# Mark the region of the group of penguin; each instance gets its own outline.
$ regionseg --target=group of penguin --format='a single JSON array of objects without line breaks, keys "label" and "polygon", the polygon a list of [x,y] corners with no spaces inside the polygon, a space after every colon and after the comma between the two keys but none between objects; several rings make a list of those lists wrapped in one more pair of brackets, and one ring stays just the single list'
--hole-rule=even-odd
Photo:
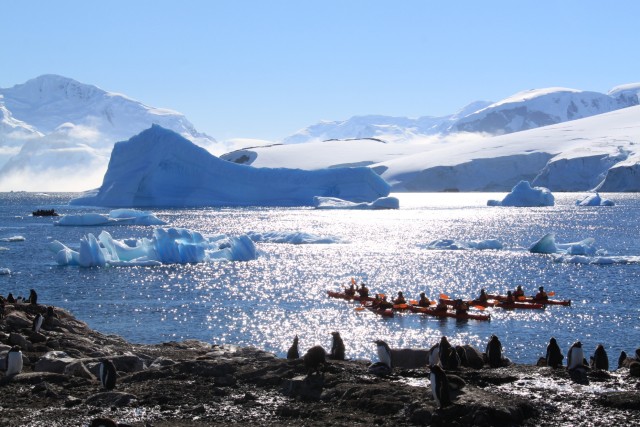
[{"label": "group of penguin", "polygon": [[[7,353],[4,361],[5,377],[12,377],[22,372],[24,364],[22,351],[20,345],[14,345]],[[106,389],[111,390],[115,388],[117,375],[116,367],[111,360],[104,359],[100,362],[99,369],[99,379],[102,385]],[[38,312],[33,319],[32,324],[32,331],[37,333],[41,332],[45,319],[42,313]],[[29,299],[23,302],[38,307],[36,290],[31,289]],[[5,302],[18,303],[22,301],[14,299],[11,292],[6,299],[2,298],[2,314],[4,315]],[[57,317],[52,306],[47,307],[47,317]]]},{"label": "group of penguin", "polygon": [[[327,358],[334,360],[345,360],[345,346],[339,332],[332,332],[332,345],[331,350],[328,354],[322,346],[318,345],[309,348],[303,357],[303,362],[308,375],[321,373],[320,367],[325,368],[327,363]],[[298,345],[299,341],[298,335],[296,335],[291,346],[288,350],[287,355],[287,359],[300,359],[300,354]]]}]

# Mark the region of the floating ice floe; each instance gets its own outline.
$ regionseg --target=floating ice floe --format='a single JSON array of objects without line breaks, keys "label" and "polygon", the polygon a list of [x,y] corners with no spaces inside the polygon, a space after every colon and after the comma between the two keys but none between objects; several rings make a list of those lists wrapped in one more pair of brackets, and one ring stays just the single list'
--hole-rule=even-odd
[{"label": "floating ice floe", "polygon": [[511,192],[504,197],[502,201],[494,200],[490,200],[486,203],[489,206],[530,207],[554,206],[555,201],[552,193],[547,188],[541,187],[532,187],[528,181],[520,181],[517,185],[512,188]]},{"label": "floating ice floe", "polygon": [[587,196],[583,199],[575,202],[577,206],[614,206],[615,204],[613,201],[606,199],[601,198],[597,192]]},{"label": "floating ice floe", "polygon": [[7,268],[0,268],[0,275],[9,275],[11,274],[11,270]]},{"label": "floating ice floe", "polygon": [[339,237],[331,236],[325,236],[325,237],[303,232],[269,232],[259,233],[251,232],[247,234],[252,241],[258,243],[277,243],[300,244],[323,244],[338,243],[342,241]]},{"label": "floating ice floe", "polygon": [[0,238],[0,242],[21,242],[26,240],[24,236],[22,236],[16,235],[18,236],[14,236],[6,238]]},{"label": "floating ice floe", "polygon": [[470,250],[468,249],[483,250],[491,249],[498,250],[503,249],[503,244],[498,240],[492,239],[473,241],[461,241],[449,239],[439,239],[428,243],[425,247],[426,249],[445,250]]},{"label": "floating ice floe", "polygon": [[54,225],[63,226],[97,226],[120,225],[130,225],[151,226],[166,225],[166,223],[158,218],[152,213],[133,209],[116,209],[109,212],[109,214],[90,213],[75,215],[65,215],[58,221],[54,222]]},{"label": "floating ice floe", "polygon": [[357,203],[333,197],[326,197],[316,196],[314,199],[314,205],[316,209],[336,209],[359,210],[370,210],[393,209],[399,209],[399,200],[395,197],[381,197],[371,202],[365,202]]},{"label": "floating ice floe", "polygon": [[255,246],[249,237],[245,235],[234,237],[223,235],[207,237],[198,232],[180,228],[156,228],[153,232],[153,238],[115,240],[107,231],[102,231],[97,239],[91,232],[81,239],[79,251],[75,251],[56,240],[49,244],[50,250],[56,254],[56,262],[60,265],[71,265],[83,267],[106,266],[156,266],[164,264],[181,263],[198,263],[217,260],[242,261],[252,260],[258,258]]},{"label": "floating ice floe", "polygon": [[588,238],[578,242],[560,244],[555,241],[555,233],[548,233],[530,247],[529,251],[533,253],[550,254],[584,255],[594,256],[595,255],[606,255],[606,251],[602,250],[603,249],[598,250],[594,247],[595,239],[591,238]]}]

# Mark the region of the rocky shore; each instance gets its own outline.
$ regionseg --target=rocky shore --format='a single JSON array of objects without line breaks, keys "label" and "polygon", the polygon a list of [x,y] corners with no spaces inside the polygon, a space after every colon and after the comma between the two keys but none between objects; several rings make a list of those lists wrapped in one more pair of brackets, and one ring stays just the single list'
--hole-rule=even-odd
[{"label": "rocky shore", "polygon": [[[367,361],[329,361],[323,375],[308,377],[302,360],[286,360],[256,348],[227,345],[218,346],[196,341],[172,342],[155,345],[134,345],[119,337],[99,333],[58,307],[47,313],[47,306],[26,304],[7,304],[0,325],[0,353],[5,354],[13,346],[21,346],[24,366],[20,374],[5,376],[5,356],[0,357],[0,426],[87,426],[97,419],[110,419],[119,425],[142,426],[197,426],[238,424],[308,426],[372,425],[495,426],[551,426],[640,425],[640,380],[625,367],[613,372],[591,369],[578,383],[565,369],[520,365],[491,369],[486,366],[480,369],[462,368],[446,372],[461,389],[452,390],[453,405],[440,409],[433,399],[427,370],[397,370],[384,377],[369,374]],[[105,390],[99,380],[99,362],[106,359],[111,360],[118,371],[115,389]],[[31,327],[38,312],[45,316],[41,331],[35,332]]]}]

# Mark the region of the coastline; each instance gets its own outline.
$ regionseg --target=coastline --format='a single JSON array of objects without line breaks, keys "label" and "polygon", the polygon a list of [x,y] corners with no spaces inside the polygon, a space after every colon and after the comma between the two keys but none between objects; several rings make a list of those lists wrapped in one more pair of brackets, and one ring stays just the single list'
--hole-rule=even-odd
[{"label": "coastline", "polygon": [[[323,378],[304,379],[307,372],[301,359],[287,360],[253,347],[217,346],[195,340],[149,345],[134,344],[114,335],[105,335],[92,329],[64,309],[54,308],[55,317],[46,319],[40,332],[32,331],[32,322],[37,313],[47,313],[44,305],[6,304],[5,316],[0,322],[0,353],[17,344],[22,347],[24,364],[22,373],[10,377],[0,374],[1,407],[0,424],[4,426],[87,426],[95,418],[109,418],[125,426],[202,426],[214,424],[299,425],[526,425],[640,425],[640,381],[625,368],[613,372],[594,370],[587,371],[586,382],[576,383],[565,368],[554,369],[521,364],[498,368],[446,370],[447,375],[463,379],[464,388],[452,392],[453,404],[440,410],[432,397],[427,369],[396,370],[389,376],[380,377],[368,373],[369,361],[328,361]],[[113,362],[119,372],[114,390],[105,390],[98,379],[99,362],[106,358]]]}]

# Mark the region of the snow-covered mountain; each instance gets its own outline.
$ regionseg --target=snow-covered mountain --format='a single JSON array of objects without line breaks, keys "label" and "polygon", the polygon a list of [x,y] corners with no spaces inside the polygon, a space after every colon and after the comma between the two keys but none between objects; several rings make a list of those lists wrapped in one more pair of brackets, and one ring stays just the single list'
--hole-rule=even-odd
[{"label": "snow-covered mountain", "polygon": [[335,139],[366,138],[373,137],[394,142],[403,142],[421,136],[462,132],[483,133],[498,135],[521,131],[596,115],[639,104],[638,95],[640,84],[630,84],[612,89],[608,94],[562,88],[551,88],[532,90],[521,92],[495,103],[479,101],[470,104],[454,114],[441,117],[433,117],[427,116],[414,119],[402,117],[376,116],[356,116],[344,121],[327,121],[312,125],[282,140],[284,144],[311,142]]},{"label": "snow-covered mountain", "polygon": [[461,118],[492,104],[487,101],[476,101],[466,106],[454,114],[440,117],[424,116],[416,118],[396,117],[377,115],[356,116],[343,121],[324,121],[310,126],[301,130],[290,136],[283,139],[283,144],[292,144],[330,140],[354,138],[358,139],[367,138],[380,138],[390,142],[400,142],[412,139],[418,136],[441,134],[446,131]]},{"label": "snow-covered mountain", "polygon": [[[44,75],[10,88],[0,88],[0,192],[15,189],[52,190],[77,190],[97,185],[99,181],[87,184],[80,181],[70,186],[74,180],[69,177],[69,172],[73,170],[79,176],[101,176],[106,169],[109,155],[115,142],[127,139],[154,124],[158,124],[177,133],[209,150],[218,145],[214,139],[198,131],[180,112],[151,107],[120,94],[105,91],[95,86],[81,83],[69,78],[55,75]],[[60,179],[64,176],[68,177],[64,183]]]},{"label": "snow-covered mountain", "polygon": [[531,181],[533,185],[544,186],[554,191],[582,191],[597,188],[603,191],[640,191],[640,105],[586,118],[499,136],[464,133],[418,138],[403,144],[394,144],[364,139],[318,142],[290,145],[279,145],[242,150],[222,156],[228,160],[260,167],[291,167],[314,169],[348,165],[368,165],[392,185],[392,191],[508,191],[521,180]]}]

